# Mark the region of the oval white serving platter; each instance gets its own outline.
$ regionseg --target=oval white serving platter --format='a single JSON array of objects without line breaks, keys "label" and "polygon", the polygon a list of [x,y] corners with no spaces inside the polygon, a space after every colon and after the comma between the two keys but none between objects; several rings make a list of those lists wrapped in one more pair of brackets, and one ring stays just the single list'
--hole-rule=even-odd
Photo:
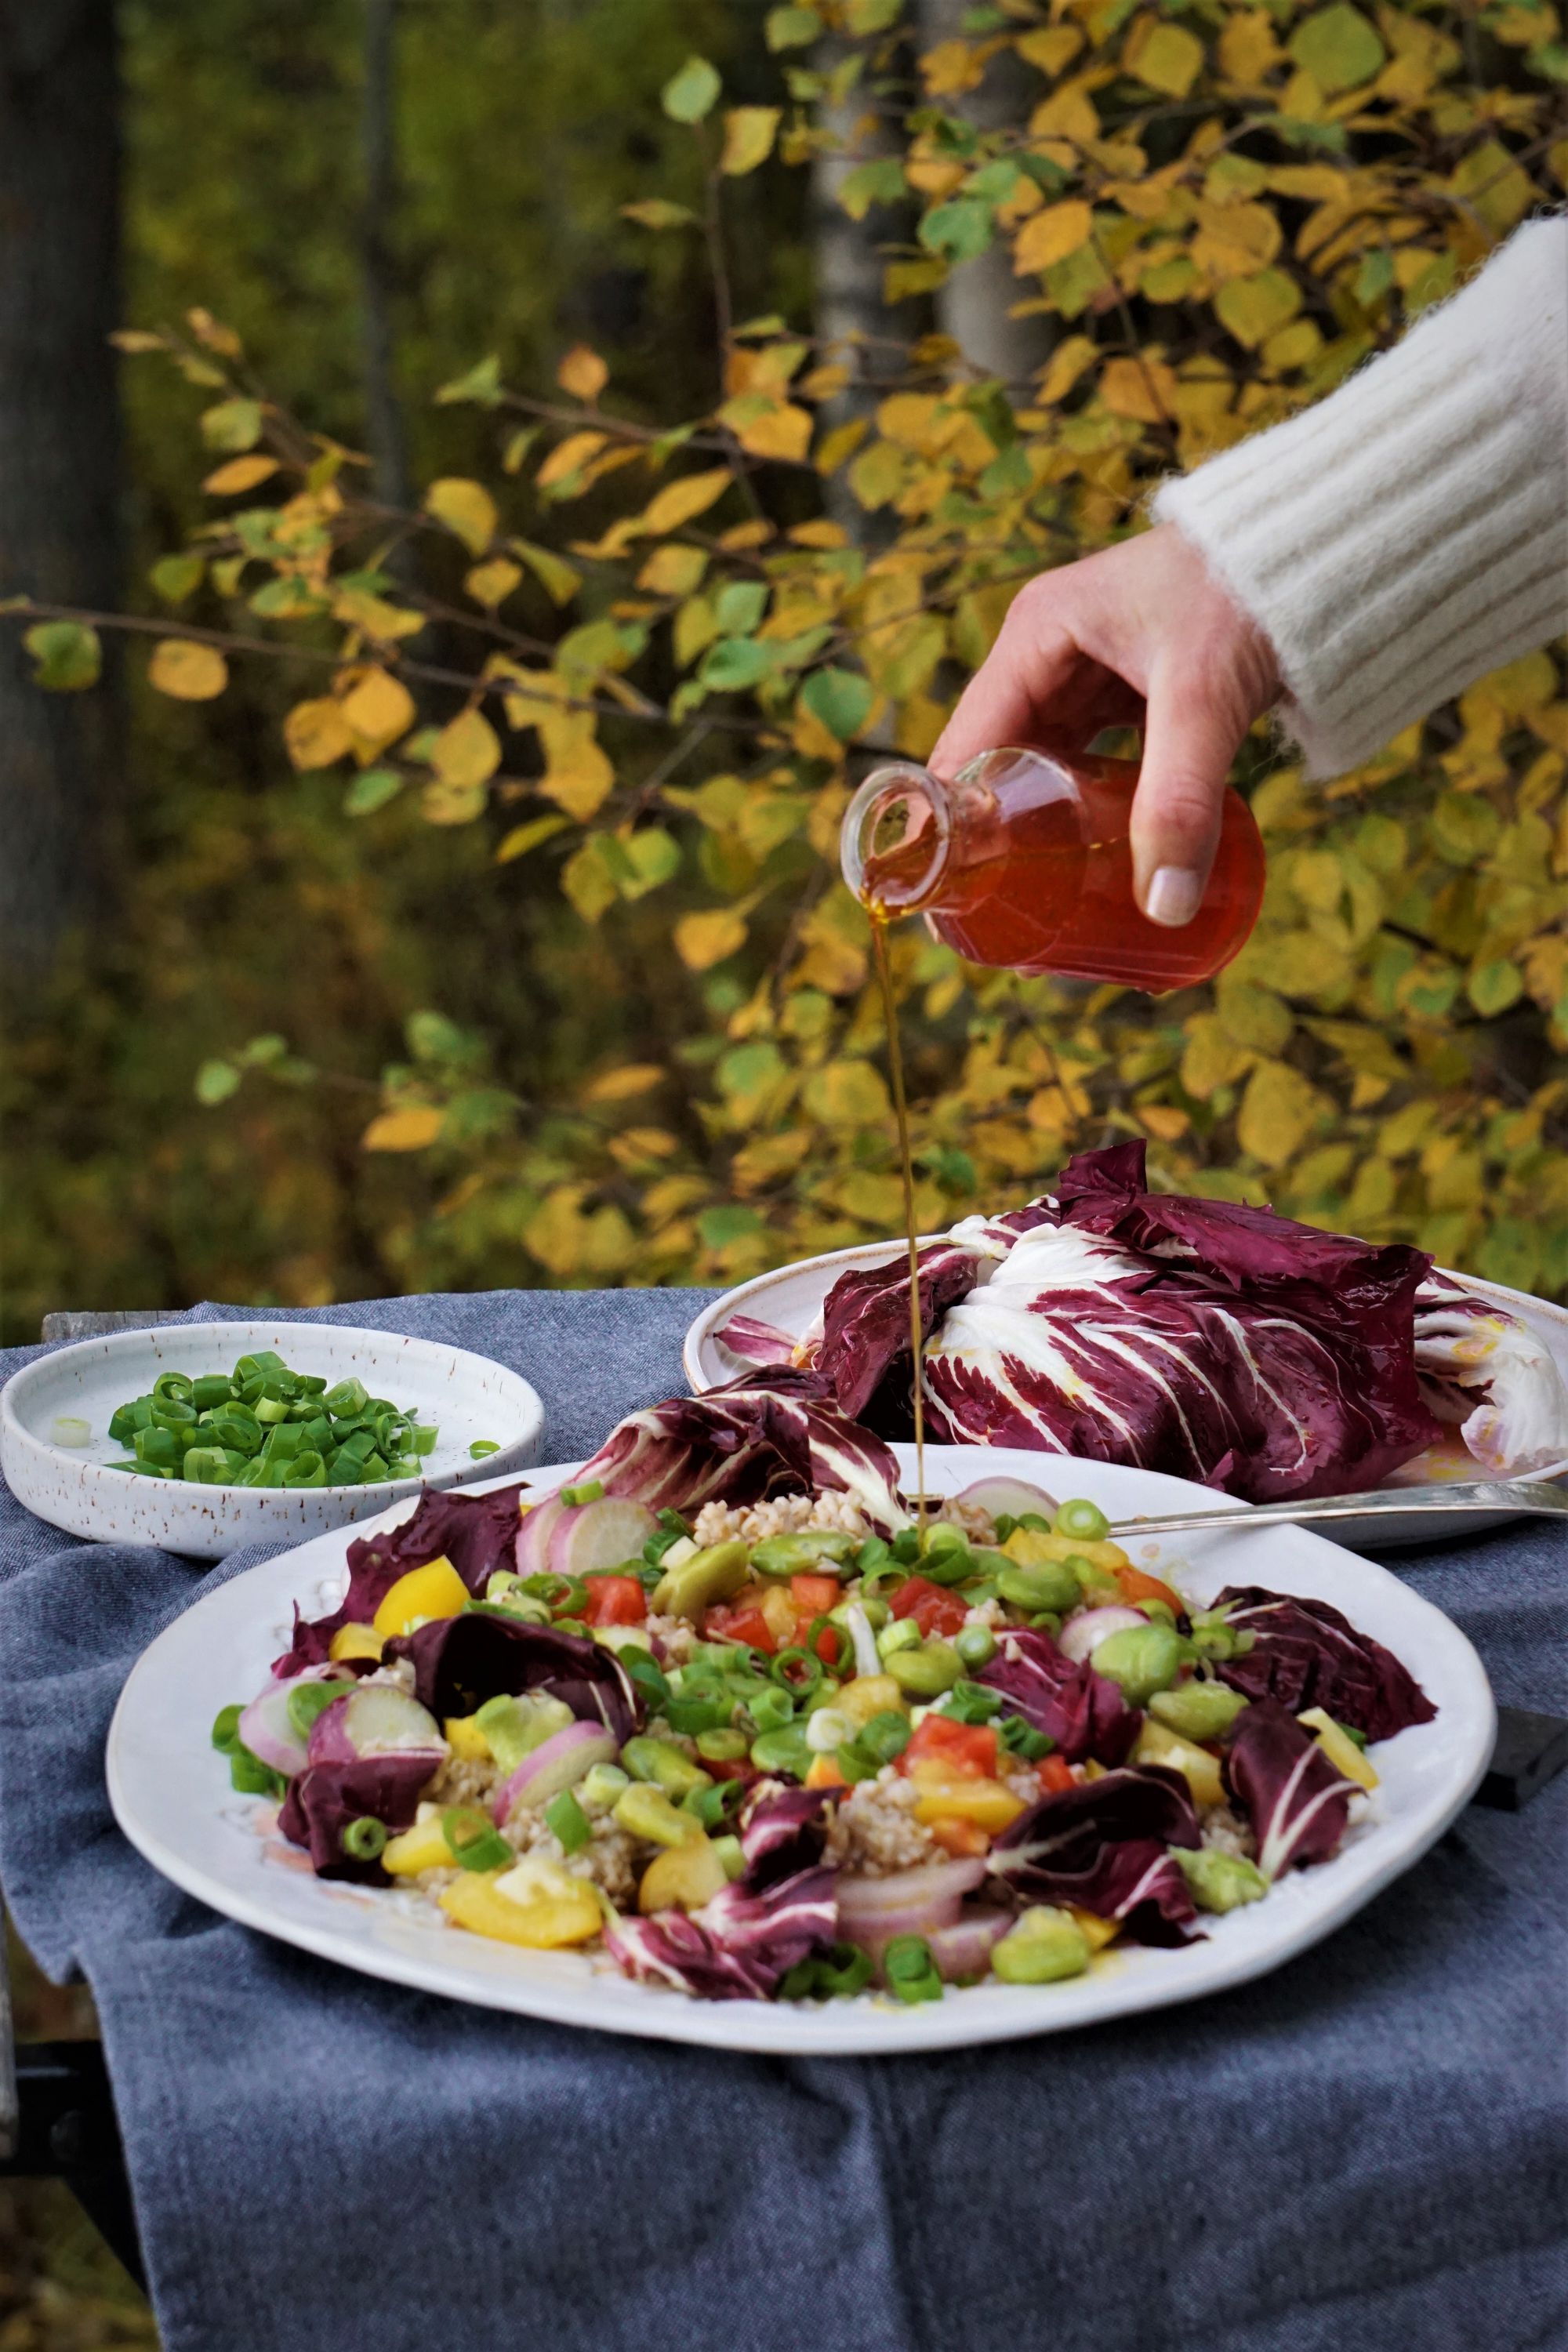
[{"label": "oval white serving platter", "polygon": [[[907,1245],[901,1239],[847,1246],[753,1277],[706,1306],[689,1325],[683,1346],[683,1366],[693,1392],[700,1395],[752,1369],[726,1347],[718,1333],[738,1314],[752,1317],[799,1339],[818,1320],[826,1296],[842,1275],[887,1264],[903,1255]],[[1331,1540],[1357,1550],[1393,1549],[1475,1535],[1510,1521],[1509,1513],[1467,1515],[1461,1522],[1422,1508],[1421,1488],[1485,1475],[1456,1435],[1448,1446],[1427,1449],[1384,1485],[1410,1491],[1411,1509],[1396,1515],[1342,1520],[1325,1529]],[[1527,1323],[1542,1339],[1568,1382],[1568,1308],[1477,1277],[1449,1275],[1479,1296],[1494,1301]],[[1568,1477],[1568,1456],[1529,1473],[1533,1481]],[[1050,1465],[1064,1458],[1043,1453],[1033,1457],[1046,1484],[1051,1484]],[[921,1236],[921,1245],[941,1236]]]},{"label": "oval white serving platter", "polygon": [[[463,1349],[395,1333],[309,1323],[253,1321],[158,1326],[81,1340],[24,1366],[0,1391],[0,1470],[17,1499],[38,1517],[74,1534],[112,1543],[152,1545],[185,1556],[212,1559],[249,1544],[291,1542],[364,1518],[429,1485],[448,1488],[521,1470],[538,1459],[543,1431],[543,1403],[529,1381],[499,1364]],[[120,1403],[148,1391],[161,1374],[174,1370],[195,1376],[231,1371],[238,1357],[270,1348],[291,1370],[336,1381],[357,1375],[372,1395],[384,1396],[439,1430],[421,1479],[313,1489],[249,1489],[156,1479],[108,1467],[129,1450],[108,1436],[108,1422]],[[61,1446],[50,1434],[58,1416],[85,1420],[92,1434],[85,1446]],[[479,1439],[496,1443],[500,1451],[475,1462],[468,1450]]]},{"label": "oval white serving platter", "polygon": [[[131,1673],[110,1729],[108,1787],[118,1822],[146,1860],[190,1895],[244,1925],[380,1979],[565,2024],[721,2048],[801,2055],[886,2054],[989,2042],[1079,2026],[1210,1995],[1275,1969],[1323,1938],[1415,1863],[1470,1799],[1491,1757],[1497,1714],[1477,1653],[1451,1621],[1390,1574],[1304,1531],[1289,1528],[1150,1541],[1133,1548],[1140,1563],[1171,1575],[1200,1604],[1227,1583],[1255,1583],[1329,1601],[1403,1659],[1438,1709],[1436,1719],[1375,1748],[1382,1785],[1331,1862],[1290,1874],[1262,1902],[1208,1923],[1208,1938],[1179,1951],[1112,1948],[1081,1979],[1037,1989],[984,1984],[911,2010],[877,1995],[818,2005],[702,2001],[627,1981],[607,1960],[500,1947],[450,1927],[405,1889],[367,1890],[321,1882],[272,1829],[276,1808],[230,1792],[224,1759],[210,1748],[210,1727],[220,1707],[253,1695],[286,1640],[296,1600],[309,1615],[336,1605],[345,1583],[342,1539],[321,1537],[237,1577],[197,1601],[155,1641]],[[1202,1490],[1158,1475],[1088,1463],[1073,1465],[1073,1486],[1114,1516],[1178,1508]],[[979,1467],[973,1450],[932,1446],[926,1456],[931,1491],[959,1492]],[[1040,1456],[997,1449],[983,1467],[1038,1480]],[[540,1485],[553,1486],[580,1465],[540,1471]],[[913,1476],[913,1448],[897,1448],[906,1482]]]}]

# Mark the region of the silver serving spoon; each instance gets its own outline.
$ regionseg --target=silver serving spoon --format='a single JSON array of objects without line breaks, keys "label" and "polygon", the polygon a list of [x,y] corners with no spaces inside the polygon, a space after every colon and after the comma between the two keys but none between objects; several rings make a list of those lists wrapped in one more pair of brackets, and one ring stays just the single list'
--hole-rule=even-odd
[{"label": "silver serving spoon", "polygon": [[1232,1527],[1256,1528],[1274,1524],[1313,1525],[1352,1517],[1419,1514],[1424,1517],[1453,1517],[1457,1521],[1476,1513],[1531,1514],[1568,1517],[1568,1491],[1544,1481],[1460,1482],[1254,1505],[1222,1504],[1173,1514],[1143,1516],[1112,1522],[1109,1533],[1116,1539]]}]

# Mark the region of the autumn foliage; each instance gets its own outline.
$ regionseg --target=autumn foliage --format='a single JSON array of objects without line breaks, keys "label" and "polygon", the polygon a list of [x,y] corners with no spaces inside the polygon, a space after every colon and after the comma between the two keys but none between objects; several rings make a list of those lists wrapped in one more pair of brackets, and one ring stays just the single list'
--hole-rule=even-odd
[{"label": "autumn foliage", "polygon": [[[819,0],[771,12],[777,102],[726,107],[718,71],[695,58],[667,84],[662,104],[701,150],[703,207],[652,193],[627,209],[649,238],[693,240],[717,273],[714,401],[694,419],[629,414],[594,350],[569,351],[554,387],[512,386],[491,356],[435,394],[483,417],[494,465],[431,481],[411,514],[375,505],[362,457],[272,404],[235,337],[214,318],[121,338],[198,385],[210,522],[157,564],[151,686],[187,702],[220,698],[237,662],[282,661],[301,688],[282,722],[279,773],[331,772],[353,818],[414,801],[432,827],[484,827],[499,890],[525,910],[559,893],[597,940],[593,984],[626,1007],[620,1047],[542,1102],[510,1086],[495,1045],[437,1009],[418,1015],[361,1139],[369,1152],[429,1156],[441,1177],[404,1260],[480,1286],[495,1267],[552,1283],[734,1279],[795,1255],[896,1231],[902,1214],[866,922],[837,877],[837,829],[848,790],[880,745],[923,754],[1025,578],[1135,530],[1152,483],[1321,396],[1458,283],[1528,213],[1568,190],[1567,54],[1552,6],[1136,5],[1114,0],[1005,0],[924,55],[897,0]],[[1530,1288],[1568,1287],[1568,1173],[1559,1057],[1568,1034],[1568,708],[1557,656],[1543,650],[1482,683],[1352,777],[1311,790],[1258,738],[1244,778],[1270,853],[1268,903],[1254,941],[1215,987],[1163,1000],[972,969],[912,925],[893,944],[910,1054],[921,1223],[1026,1198],[1073,1148],[1144,1134],[1159,1182],[1277,1205]],[[888,299],[915,307],[998,240],[1009,248],[1017,303],[1056,331],[1036,381],[988,381],[941,334],[914,334],[894,386],[858,396],[863,353],[818,345],[797,320],[730,318],[725,262],[729,193],[753,172],[810,165],[828,101],[853,123],[839,201],[883,241]],[[205,1066],[196,1082],[217,1118],[240,1087],[312,1078],[308,1039],[271,1034]],[[100,645],[84,622],[60,614],[28,627],[44,686],[90,688]],[[1004,46],[1030,70],[1035,95],[1014,130],[977,132],[964,102]]]}]

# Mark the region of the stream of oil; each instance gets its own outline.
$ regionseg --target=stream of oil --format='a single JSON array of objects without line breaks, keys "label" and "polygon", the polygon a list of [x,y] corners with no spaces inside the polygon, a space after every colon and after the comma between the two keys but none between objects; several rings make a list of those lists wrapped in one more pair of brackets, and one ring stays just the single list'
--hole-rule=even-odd
[{"label": "stream of oil", "polygon": [[899,1144],[908,1252],[910,1346],[913,1370],[912,1392],[917,1490],[917,1521],[923,1530],[926,1510],[925,1497],[922,1321],[919,1297],[919,1259],[910,1140],[900,1027],[889,960],[887,913],[874,902],[868,906],[874,956],[886,1021],[890,1079]]}]

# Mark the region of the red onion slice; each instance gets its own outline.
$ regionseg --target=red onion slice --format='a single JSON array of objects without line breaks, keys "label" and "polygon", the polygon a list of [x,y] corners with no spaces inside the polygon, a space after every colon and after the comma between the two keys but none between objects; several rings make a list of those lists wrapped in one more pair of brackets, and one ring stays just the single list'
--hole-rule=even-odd
[{"label": "red onion slice", "polygon": [[601,1725],[580,1721],[570,1724],[531,1750],[496,1792],[490,1806],[495,1824],[504,1827],[517,1803],[523,1801],[539,1807],[578,1783],[596,1763],[613,1763],[619,1750],[615,1737]]}]

